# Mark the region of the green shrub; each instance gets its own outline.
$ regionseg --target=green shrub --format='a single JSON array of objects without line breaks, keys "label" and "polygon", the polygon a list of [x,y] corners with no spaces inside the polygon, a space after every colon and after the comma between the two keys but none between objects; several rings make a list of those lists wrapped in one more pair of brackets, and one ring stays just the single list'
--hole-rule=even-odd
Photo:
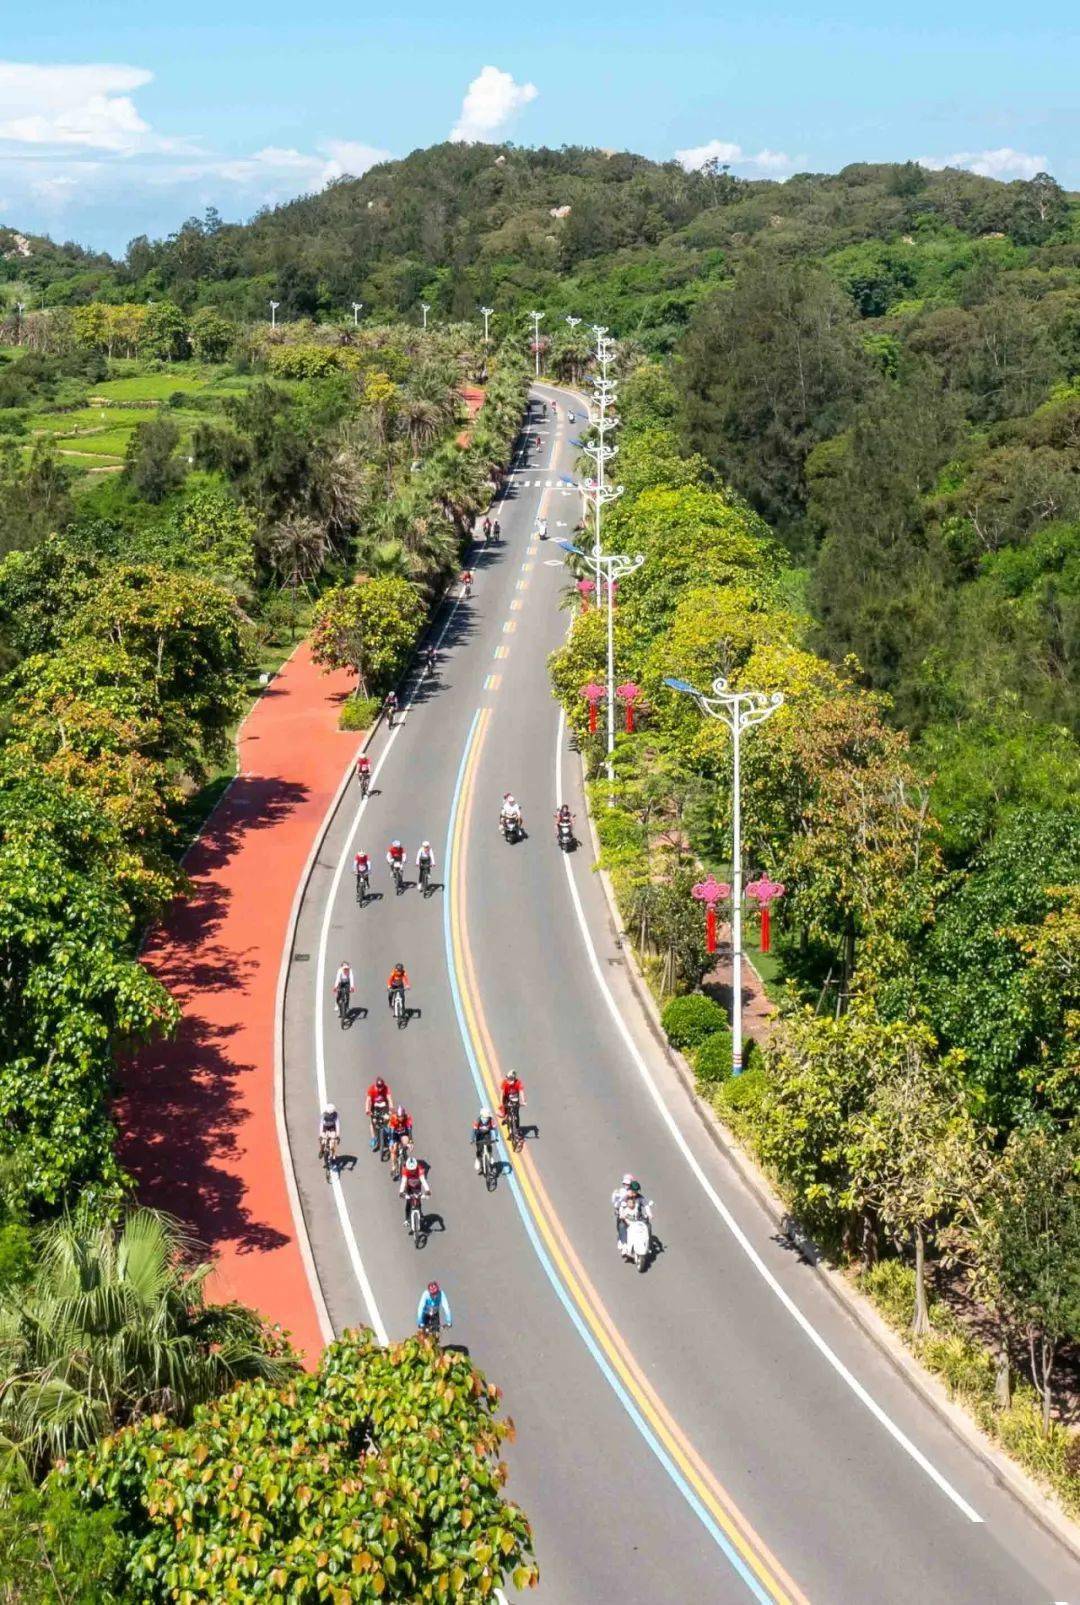
[{"label": "green shrub", "polygon": [[732,1036],[730,1030],[725,1028],[713,1032],[701,1044],[694,1056],[695,1077],[702,1085],[711,1086],[730,1078],[732,1069]]},{"label": "green shrub", "polygon": [[351,695],[343,704],[339,718],[339,728],[344,731],[363,731],[371,728],[377,718],[381,704],[378,698]]},{"label": "green shrub", "polygon": [[767,1075],[761,1066],[744,1070],[740,1076],[721,1081],[710,1090],[714,1106],[719,1114],[736,1132],[745,1137],[751,1137],[761,1118],[761,1107],[767,1088]]},{"label": "green shrub", "polygon": [[677,1049],[693,1049],[698,1047],[711,1035],[727,1028],[726,1015],[718,1003],[699,993],[673,998],[662,1011],[661,1023],[670,1044]]},{"label": "green shrub", "polygon": [[889,1323],[899,1329],[910,1328],[915,1308],[915,1273],[913,1267],[897,1259],[888,1259],[880,1261],[860,1274],[857,1285],[869,1297]]},{"label": "green shrub", "polygon": [[631,815],[617,808],[597,810],[594,820],[596,831],[601,847],[605,853],[620,853],[628,849],[639,853],[644,847],[644,833],[642,827]]}]

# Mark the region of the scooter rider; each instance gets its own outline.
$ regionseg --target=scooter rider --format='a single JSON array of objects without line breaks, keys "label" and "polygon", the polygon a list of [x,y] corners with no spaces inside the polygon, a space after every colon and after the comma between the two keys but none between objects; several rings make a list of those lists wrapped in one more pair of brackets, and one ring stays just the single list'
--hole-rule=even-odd
[{"label": "scooter rider", "polygon": [[500,828],[505,832],[511,828],[516,827],[520,828],[522,821],[522,812],[520,806],[510,792],[504,794],[500,814]]},{"label": "scooter rider", "polygon": [[627,1224],[639,1216],[647,1222],[651,1222],[652,1214],[651,1205],[644,1199],[640,1182],[628,1173],[612,1194],[612,1205],[615,1216],[620,1256],[625,1259],[629,1257],[629,1250],[627,1246]]}]

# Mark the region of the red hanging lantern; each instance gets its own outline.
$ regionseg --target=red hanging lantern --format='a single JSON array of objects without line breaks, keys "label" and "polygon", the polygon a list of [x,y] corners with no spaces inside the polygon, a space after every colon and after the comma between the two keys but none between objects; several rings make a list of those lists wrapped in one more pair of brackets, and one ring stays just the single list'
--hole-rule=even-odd
[{"label": "red hanging lantern", "polygon": [[576,588],[582,600],[582,611],[587,611],[593,594],[596,590],[596,586],[594,581],[587,579],[582,579],[577,582]]},{"label": "red hanging lantern", "polygon": [[761,940],[760,951],[764,954],[769,953],[771,936],[770,905],[785,893],[786,888],[783,883],[774,883],[764,875],[746,886],[746,895],[756,900],[759,904],[761,924]]},{"label": "red hanging lantern", "polygon": [[616,693],[619,699],[625,706],[626,733],[633,733],[635,728],[634,715],[634,707],[641,697],[641,688],[633,682],[627,682],[620,684],[617,688]]},{"label": "red hanging lantern", "polygon": [[706,949],[709,954],[717,952],[716,911],[716,904],[727,899],[731,893],[730,884],[717,882],[711,874],[705,881],[695,884],[692,888],[692,897],[706,904]]},{"label": "red hanging lantern", "polygon": [[580,695],[587,701],[589,708],[589,730],[591,734],[595,734],[597,729],[597,714],[598,706],[605,696],[605,687],[595,682],[590,682],[581,688]]}]

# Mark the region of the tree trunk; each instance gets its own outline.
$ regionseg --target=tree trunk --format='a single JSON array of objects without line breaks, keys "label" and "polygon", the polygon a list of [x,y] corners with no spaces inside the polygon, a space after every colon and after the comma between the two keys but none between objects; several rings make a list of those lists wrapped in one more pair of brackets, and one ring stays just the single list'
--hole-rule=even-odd
[{"label": "tree trunk", "polygon": [[999,1337],[997,1350],[994,1393],[994,1401],[999,1408],[1006,1409],[1011,1405],[1011,1367],[1006,1334],[1002,1333]]},{"label": "tree trunk", "polygon": [[925,1335],[930,1329],[930,1324],[926,1293],[925,1262],[925,1238],[922,1226],[918,1225],[914,1228],[915,1244],[915,1308],[912,1326],[912,1331],[915,1336]]}]

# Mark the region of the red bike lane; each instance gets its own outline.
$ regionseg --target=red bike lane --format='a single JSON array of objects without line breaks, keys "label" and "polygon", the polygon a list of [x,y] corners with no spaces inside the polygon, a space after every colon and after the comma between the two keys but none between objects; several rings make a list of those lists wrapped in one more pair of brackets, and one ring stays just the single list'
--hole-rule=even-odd
[{"label": "red bike lane", "polygon": [[297,887],[346,767],[363,738],[337,730],[340,703],[353,686],[346,675],[325,676],[314,667],[305,641],[267,688],[240,729],[238,773],[184,861],[193,885],[191,896],[174,904],[144,945],[142,959],[179,1000],[184,1016],[176,1039],[144,1048],[123,1070],[116,1110],[122,1163],[135,1175],[140,1202],[170,1212],[191,1228],[215,1255],[212,1296],[251,1304],[288,1331],[312,1364],[324,1344],[320,1320],[293,1214],[275,1107],[275,1038],[278,978]]}]

